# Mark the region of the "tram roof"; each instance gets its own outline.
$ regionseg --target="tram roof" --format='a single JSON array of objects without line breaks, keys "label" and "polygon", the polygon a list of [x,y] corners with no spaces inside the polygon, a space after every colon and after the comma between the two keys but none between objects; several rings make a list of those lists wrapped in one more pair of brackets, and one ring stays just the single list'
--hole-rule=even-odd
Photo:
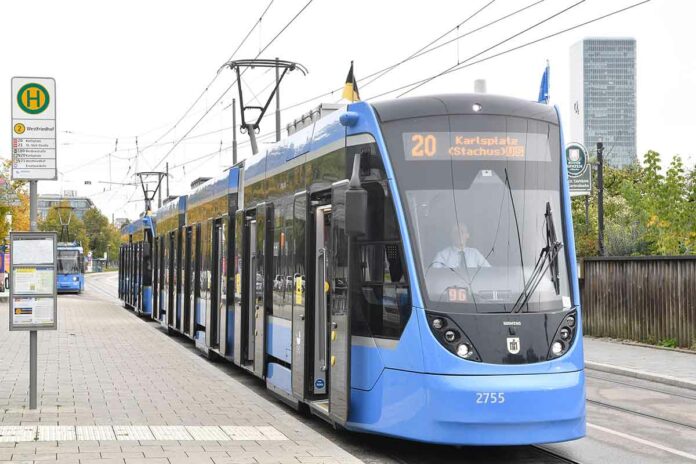
[{"label": "tram roof", "polygon": [[[420,117],[451,115],[500,115],[536,119],[551,123],[558,124],[558,120],[555,109],[552,105],[542,104],[512,97],[486,94],[444,94],[438,95],[422,96],[376,102],[372,104],[376,111],[381,122],[387,122],[395,120]],[[482,107],[479,111],[474,110],[475,103]]]}]

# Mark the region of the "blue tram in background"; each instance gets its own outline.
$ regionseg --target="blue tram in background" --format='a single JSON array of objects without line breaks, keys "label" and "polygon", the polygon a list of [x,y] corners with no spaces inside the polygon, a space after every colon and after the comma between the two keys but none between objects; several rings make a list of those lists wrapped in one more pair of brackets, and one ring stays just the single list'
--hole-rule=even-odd
[{"label": "blue tram in background", "polygon": [[152,217],[148,215],[138,219],[132,223],[123,226],[121,230],[121,246],[119,252],[119,283],[118,287],[119,297],[127,307],[143,315],[152,315],[152,266],[151,253],[154,230]]},{"label": "blue tram in background", "polygon": [[435,443],[485,445],[531,444],[572,440],[585,435],[584,379],[580,306],[563,141],[557,108],[516,99],[480,94],[431,96],[319,109],[288,127],[288,136],[155,212],[154,234],[130,231],[122,252],[119,292],[128,306],[152,307],[152,317],[168,329],[190,337],[205,354],[222,357],[264,379],[268,388],[285,401],[347,429]]},{"label": "blue tram in background", "polygon": [[57,293],[63,293],[72,292],[81,294],[84,290],[84,252],[83,247],[76,242],[59,242],[57,245]]}]

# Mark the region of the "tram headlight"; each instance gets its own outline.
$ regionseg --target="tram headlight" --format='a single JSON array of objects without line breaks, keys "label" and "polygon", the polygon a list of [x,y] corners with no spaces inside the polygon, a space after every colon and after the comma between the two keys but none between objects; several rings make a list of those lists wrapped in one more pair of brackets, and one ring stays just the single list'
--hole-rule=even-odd
[{"label": "tram headlight", "polygon": [[575,317],[572,315],[571,315],[566,318],[566,324],[571,328],[575,326]]},{"label": "tram headlight", "polygon": [[560,335],[561,339],[566,341],[570,339],[571,335],[572,334],[570,329],[567,327],[563,327],[560,331]]},{"label": "tram headlight", "polygon": [[76,276],[74,276],[73,279],[74,282],[76,282],[80,279]]},{"label": "tram headlight", "polygon": [[475,112],[480,112],[482,109],[482,105],[479,103],[474,103],[472,106],[472,110]]},{"label": "tram headlight", "polygon": [[457,345],[457,355],[460,357],[464,358],[468,358],[471,354],[471,350],[469,346],[465,343],[464,343]]},{"label": "tram headlight", "polygon": [[432,327],[438,330],[442,329],[446,325],[445,321],[441,318],[436,318],[432,320]]},{"label": "tram headlight", "polygon": [[552,344],[552,353],[557,356],[561,354],[563,352],[564,346],[562,342],[557,341]]},{"label": "tram headlight", "polygon": [[458,337],[458,333],[456,331],[452,330],[447,330],[444,335],[445,340],[450,343],[455,341]]}]

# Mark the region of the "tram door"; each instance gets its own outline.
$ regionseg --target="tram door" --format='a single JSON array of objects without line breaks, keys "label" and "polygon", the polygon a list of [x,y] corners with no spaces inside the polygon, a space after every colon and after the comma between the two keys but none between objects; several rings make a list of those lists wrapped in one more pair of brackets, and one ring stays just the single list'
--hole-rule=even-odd
[{"label": "tram door", "polygon": [[313,351],[312,392],[316,395],[323,395],[327,393],[327,382],[329,349],[328,340],[328,313],[330,302],[330,286],[328,273],[330,248],[329,246],[331,219],[331,205],[316,207],[314,218],[315,235],[314,286],[314,299],[313,328],[314,336]]},{"label": "tram door", "polygon": [[248,316],[246,319],[247,324],[246,333],[246,360],[253,363],[255,354],[255,333],[256,319],[255,315],[258,309],[257,304],[258,297],[257,292],[256,259],[257,260],[256,244],[257,226],[257,221],[253,218],[248,224],[248,230],[249,256],[247,270],[248,275],[247,278],[248,285],[247,298],[247,306]]},{"label": "tram door", "polygon": [[192,251],[193,228],[190,226],[184,229],[185,238],[184,239],[184,248],[183,252],[184,258],[183,262],[184,266],[183,285],[184,298],[183,315],[183,332],[193,337],[192,324],[192,313],[195,304],[193,287],[192,282],[194,271],[194,261]]},{"label": "tram door", "polygon": [[214,348],[219,347],[219,332],[220,300],[220,284],[221,256],[220,252],[221,246],[222,226],[220,220],[208,220],[208,226],[212,233],[212,257],[208,271],[209,275],[209,286],[208,307],[206,313],[206,342],[209,347]]},{"label": "tram door", "polygon": [[345,200],[346,182],[342,182],[332,188],[332,204],[315,207],[314,216],[314,302],[312,327],[314,332],[312,362],[313,360],[311,392],[319,399],[328,397],[328,401],[319,401],[314,404],[323,409],[335,423],[343,425],[347,422],[350,399],[350,352],[351,348],[350,327],[350,312],[348,302],[349,255],[349,241],[345,231]]}]

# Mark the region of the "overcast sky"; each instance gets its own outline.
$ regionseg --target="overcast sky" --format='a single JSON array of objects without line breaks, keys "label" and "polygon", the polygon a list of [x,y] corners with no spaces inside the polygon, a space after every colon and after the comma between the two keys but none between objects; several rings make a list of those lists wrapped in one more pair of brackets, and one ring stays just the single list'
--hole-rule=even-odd
[{"label": "overcast sky", "polygon": [[[99,182],[134,182],[133,172],[163,168],[166,161],[171,165],[171,194],[185,194],[191,181],[200,176],[215,176],[232,163],[230,150],[214,153],[232,143],[230,100],[236,96],[236,86],[220,97],[233,82],[233,72],[223,69],[208,90],[204,90],[259,17],[270,0],[185,2],[126,0],[115,2],[33,0],[29,2],[3,2],[0,6],[0,81],[6,83],[0,99],[5,130],[0,130],[0,158],[10,158],[10,81],[12,76],[52,76],[57,80],[58,152],[59,182],[39,181],[39,193],[57,193],[70,189],[91,197],[105,214],[133,218],[142,210],[140,189]],[[412,54],[471,15],[491,0],[367,1],[315,0],[260,57],[298,61],[310,69],[307,77],[292,72],[283,83],[280,106],[285,107],[341,87],[352,59],[363,100],[437,73],[570,6],[579,0],[546,0],[514,16],[400,66],[368,86],[365,76]],[[685,0],[653,0],[645,5],[531,46],[435,79],[408,95],[472,91],[475,78],[487,79],[488,92],[535,100],[546,59],[551,63],[551,101],[560,106],[566,121],[569,113],[569,49],[572,44],[588,36],[634,37],[637,41],[637,75],[638,151],[657,150],[667,157],[680,153],[690,167],[696,162],[696,148],[691,137],[696,127],[696,59],[693,25],[696,3]],[[586,0],[568,11],[477,57],[473,61],[627,6],[639,0]],[[276,0],[234,58],[253,58],[309,0]],[[538,0],[496,0],[458,30],[459,36]],[[256,71],[244,77],[246,94],[267,95],[274,75]],[[284,111],[283,125],[322,102],[337,102],[341,92]],[[241,158],[249,155],[247,135],[238,134]],[[165,154],[209,111],[188,136],[204,135],[183,140],[165,159]],[[261,134],[274,131],[273,117],[261,123]],[[203,91],[203,97],[175,128],[171,128]],[[395,92],[379,98],[395,98],[402,92]],[[450,33],[443,41],[457,37],[457,31]]]}]

